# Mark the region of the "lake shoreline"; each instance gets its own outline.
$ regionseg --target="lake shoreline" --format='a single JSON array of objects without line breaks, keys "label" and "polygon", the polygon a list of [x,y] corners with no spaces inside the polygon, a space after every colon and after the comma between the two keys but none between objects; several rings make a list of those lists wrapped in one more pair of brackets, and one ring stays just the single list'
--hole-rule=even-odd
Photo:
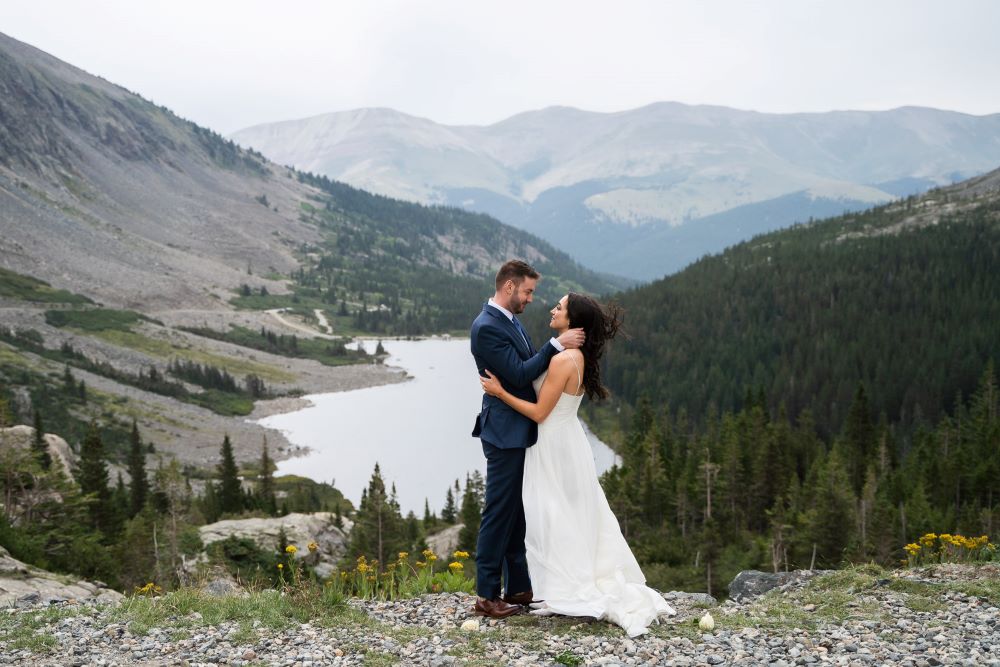
[{"label": "lake shoreline", "polygon": [[[485,473],[485,460],[479,440],[471,436],[476,415],[480,412],[482,394],[468,346],[468,338],[435,337],[421,339],[363,339],[359,341],[370,353],[381,340],[388,354],[383,363],[397,373],[404,374],[407,380],[354,391],[314,394],[273,406],[276,414],[258,419],[258,425],[278,431],[292,445],[279,463],[277,473],[301,475],[319,481],[336,480],[335,486],[353,502],[359,501],[377,463],[387,487],[396,484],[400,506],[406,511],[422,512],[426,501],[432,511],[441,511],[448,489],[474,471]],[[599,472],[609,468],[617,458],[614,452],[593,435],[589,438]]]}]

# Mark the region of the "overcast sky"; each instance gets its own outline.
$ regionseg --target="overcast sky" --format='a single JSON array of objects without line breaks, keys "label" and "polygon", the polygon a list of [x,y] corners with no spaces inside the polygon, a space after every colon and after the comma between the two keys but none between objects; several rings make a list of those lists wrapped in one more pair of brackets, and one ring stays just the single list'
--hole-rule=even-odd
[{"label": "overcast sky", "polygon": [[347,1],[203,0],[3,0],[0,31],[138,93],[222,134],[256,124],[363,107],[388,107],[448,124],[488,124],[522,111],[559,104],[597,111],[617,111],[665,100],[776,112],[891,108],[906,105],[930,106],[981,115],[1000,112],[1000,2],[989,0],[781,0],[755,2],[750,0],[616,0],[359,0]]}]

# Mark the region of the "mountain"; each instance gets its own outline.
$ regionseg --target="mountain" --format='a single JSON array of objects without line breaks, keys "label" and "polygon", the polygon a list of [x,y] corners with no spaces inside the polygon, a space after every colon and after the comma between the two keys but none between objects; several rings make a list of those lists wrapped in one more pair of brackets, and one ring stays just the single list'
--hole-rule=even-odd
[{"label": "mountain", "polygon": [[699,261],[676,274],[618,295],[631,341],[616,345],[607,358],[606,381],[621,401],[636,406],[645,397],[701,424],[713,412],[734,411],[764,400],[773,415],[782,407],[793,420],[806,413],[824,437],[840,433],[859,384],[864,386],[874,413],[907,430],[938,421],[973,391],[990,361],[1000,360],[996,323],[1000,320],[1000,169],[982,176],[865,211],[762,235]]},{"label": "mountain", "polygon": [[279,165],[130,92],[9,37],[0,34],[0,421],[30,423],[36,410],[48,426],[74,444],[84,439],[92,419],[100,422],[107,455],[119,462],[128,448],[132,419],[155,447],[200,470],[213,470],[223,435],[231,436],[238,461],[257,457],[265,434],[277,460],[293,453],[282,436],[245,419],[258,399],[351,389],[404,379],[343,344],[354,335],[413,335],[465,331],[489,293],[496,268],[509,257],[524,257],[544,274],[539,297],[552,300],[570,289],[607,294],[630,282],[592,273],[543,240],[477,212],[394,200]]},{"label": "mountain", "polygon": [[[286,277],[309,263],[301,248],[322,246],[326,232],[303,206],[327,207],[332,194],[285,169],[122,88],[70,66],[30,46],[0,34],[0,255],[3,267],[40,278],[113,305],[140,309],[190,307],[218,308],[242,282],[266,285],[273,291],[287,291],[282,283],[261,276]],[[551,277],[574,275],[588,290],[605,291],[613,284],[582,269],[546,242],[482,216],[458,211],[399,203],[389,206],[397,234],[422,245],[419,256],[408,256],[403,263],[482,283],[509,254],[516,251],[545,267]],[[370,243],[377,240],[375,230],[388,221],[369,210],[371,202],[385,199],[332,184],[337,197],[364,209],[363,214],[332,204],[350,227],[367,229]],[[392,247],[359,247],[354,256],[394,256]],[[458,248],[476,259],[476,266],[454,259]]]},{"label": "mountain", "polygon": [[646,280],[672,273],[709,252],[716,252],[755,233],[882,203],[982,173],[1000,165],[1000,114],[979,117],[911,106],[882,112],[846,111],[806,114],[765,114],[720,107],[659,103],[619,113],[593,113],[561,106],[524,113],[489,126],[446,126],[388,109],[362,109],[252,127],[231,135],[239,144],[255,148],[277,162],[334,178],[375,192],[419,202],[455,205],[486,213],[533,232],[564,249],[581,262],[600,270]]}]

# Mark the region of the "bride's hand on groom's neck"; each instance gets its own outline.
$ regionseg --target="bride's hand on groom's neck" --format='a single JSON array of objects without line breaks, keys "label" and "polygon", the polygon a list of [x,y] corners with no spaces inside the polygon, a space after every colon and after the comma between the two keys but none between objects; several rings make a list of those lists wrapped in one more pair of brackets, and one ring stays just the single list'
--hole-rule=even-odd
[{"label": "bride's hand on groom's neck", "polygon": [[559,335],[557,340],[564,348],[571,349],[581,348],[585,340],[584,330],[581,328],[572,328]]}]

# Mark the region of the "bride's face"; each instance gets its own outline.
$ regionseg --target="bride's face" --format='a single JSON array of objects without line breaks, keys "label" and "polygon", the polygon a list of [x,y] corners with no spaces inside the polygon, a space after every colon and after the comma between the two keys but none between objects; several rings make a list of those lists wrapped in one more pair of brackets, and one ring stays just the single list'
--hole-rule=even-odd
[{"label": "bride's face", "polygon": [[563,297],[550,311],[552,317],[549,324],[550,328],[560,331],[569,330],[569,319],[567,309],[568,295]]}]

